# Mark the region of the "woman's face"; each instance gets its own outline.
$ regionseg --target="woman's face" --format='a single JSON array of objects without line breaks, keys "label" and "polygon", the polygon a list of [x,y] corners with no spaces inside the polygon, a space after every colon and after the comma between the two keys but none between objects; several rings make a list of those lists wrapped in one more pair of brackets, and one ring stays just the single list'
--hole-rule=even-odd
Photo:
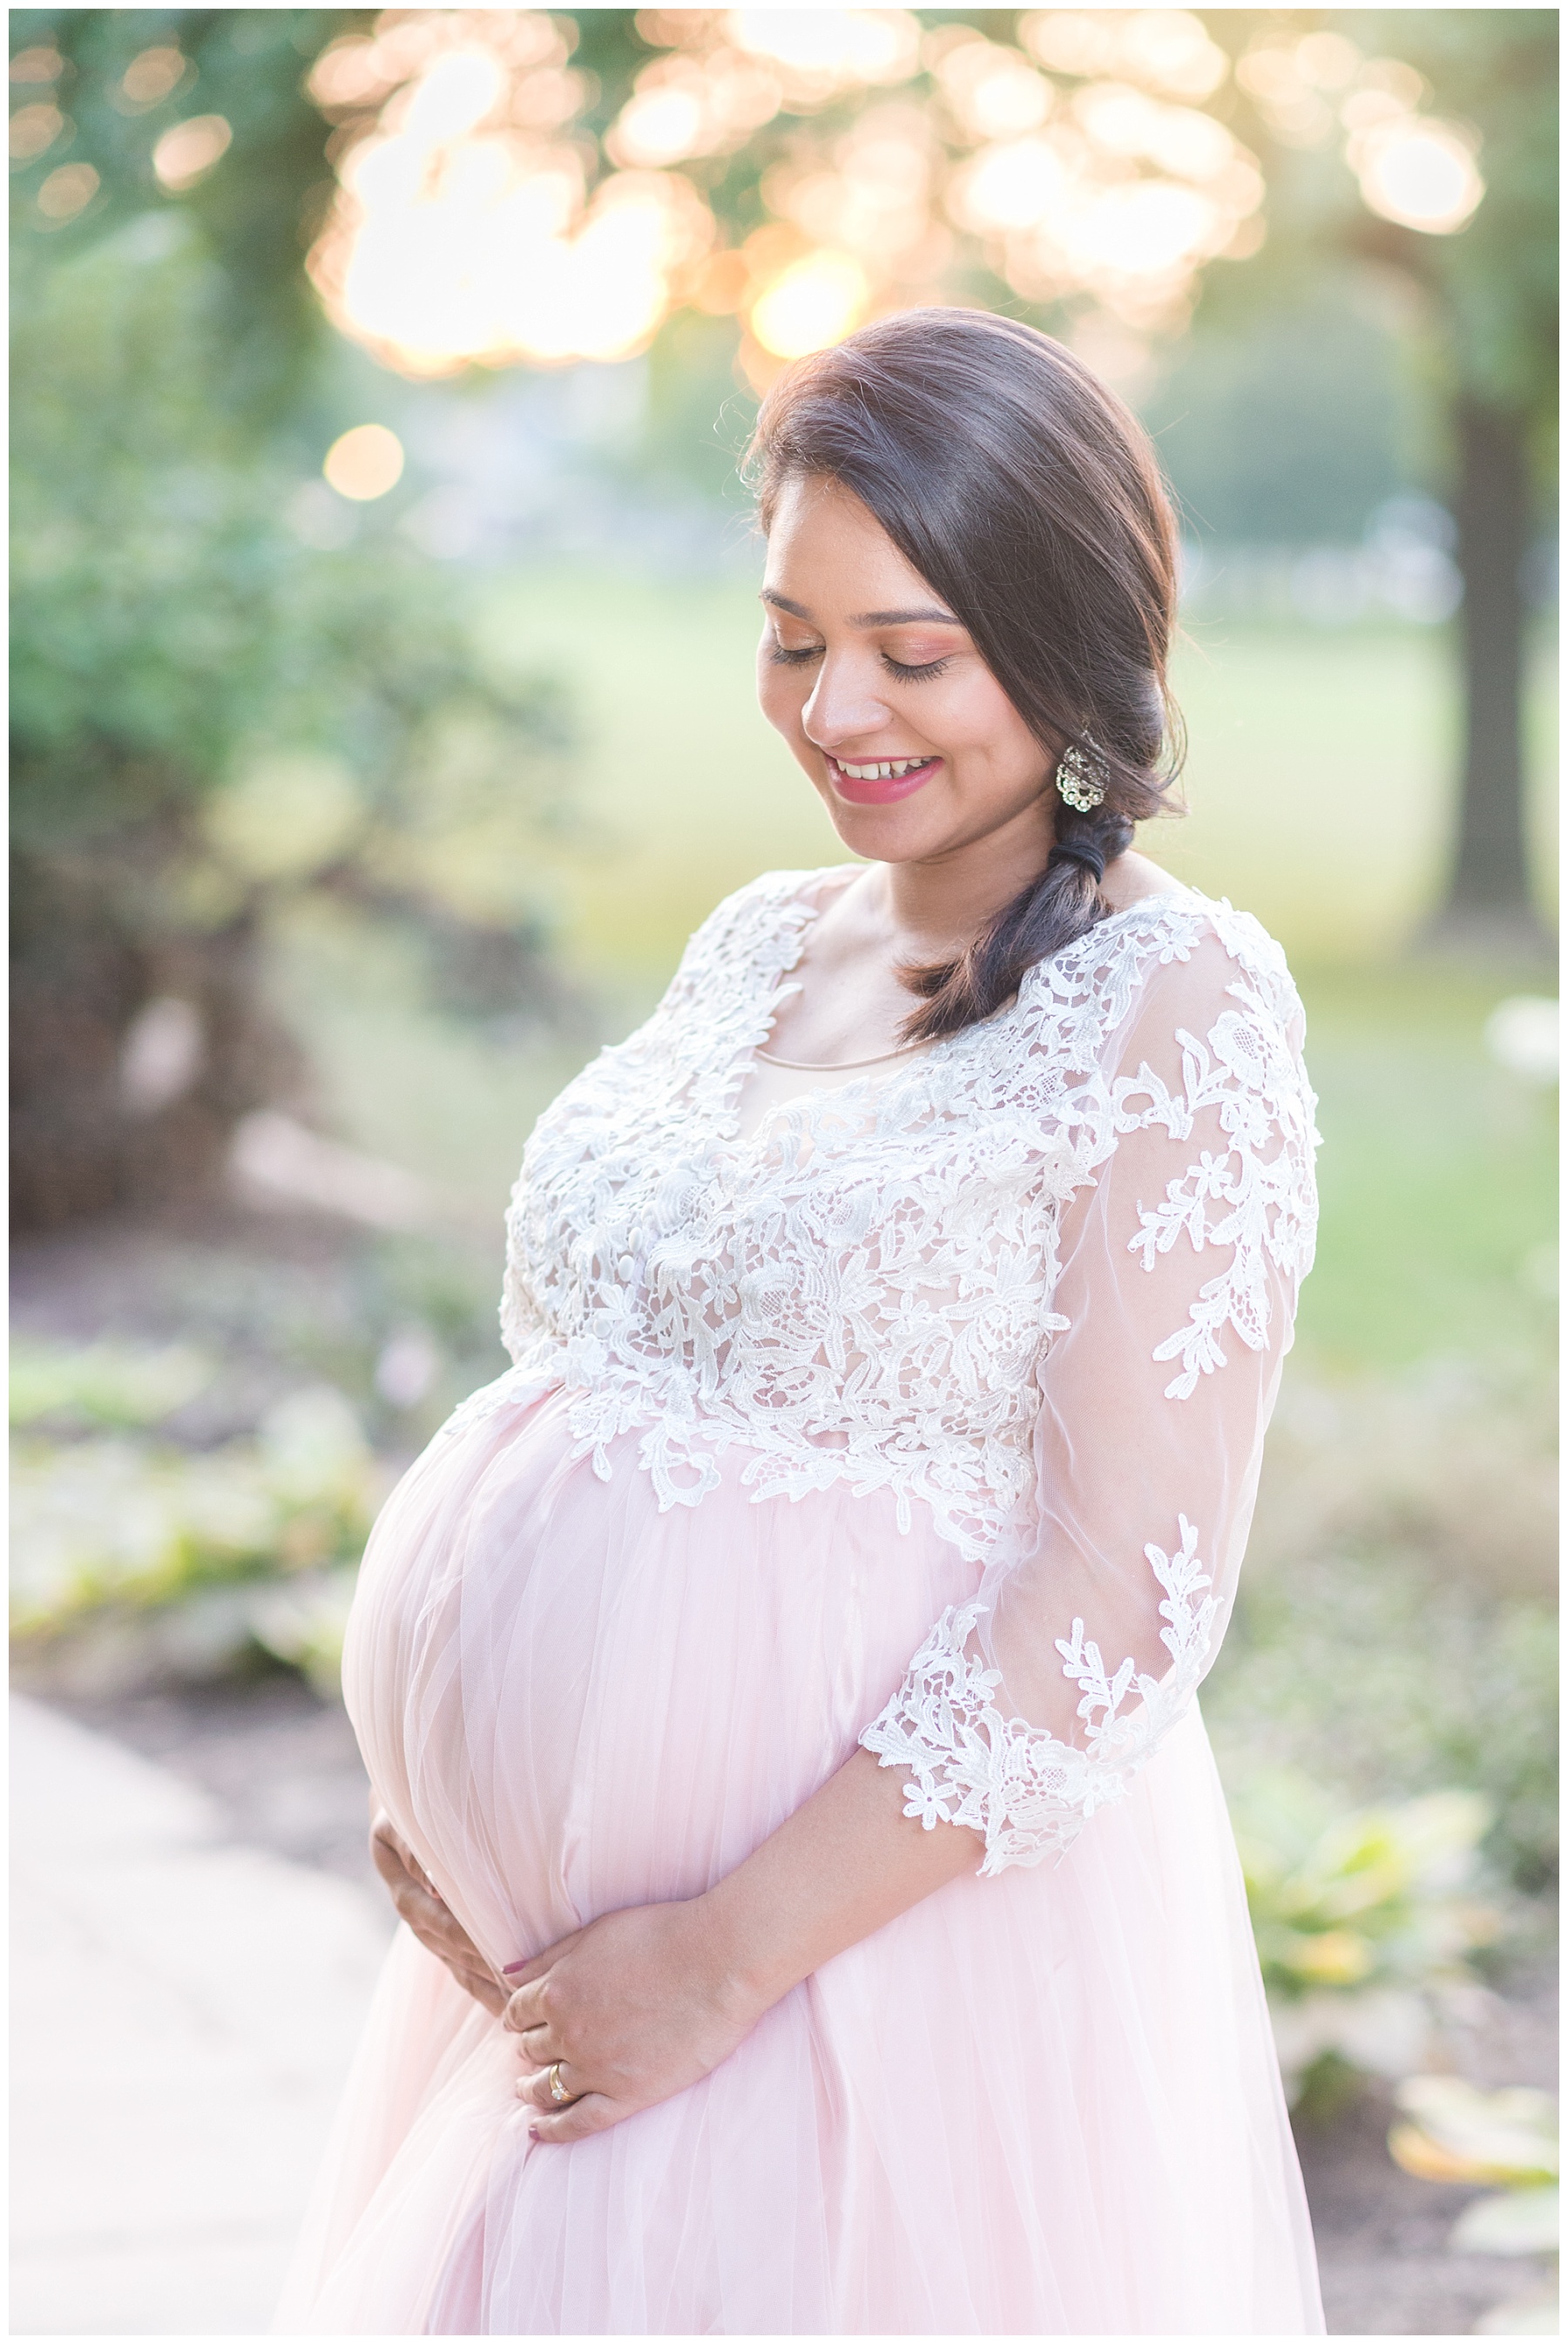
[{"label": "woman's face", "polygon": [[857,856],[903,864],[946,856],[1009,826],[1044,860],[1051,833],[1047,758],[961,626],[859,499],[832,480],[812,476],[789,481],[780,494],[769,532],[758,672],[759,703],[819,793],[844,843]]}]

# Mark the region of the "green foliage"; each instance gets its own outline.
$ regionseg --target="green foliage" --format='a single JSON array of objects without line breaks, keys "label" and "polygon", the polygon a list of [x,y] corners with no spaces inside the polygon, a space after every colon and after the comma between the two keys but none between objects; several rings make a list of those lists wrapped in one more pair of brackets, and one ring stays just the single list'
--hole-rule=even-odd
[{"label": "green foliage", "polygon": [[1294,2001],[1315,1988],[1420,1984],[1451,1973],[1469,1951],[1495,1934],[1495,1917],[1458,1893],[1468,1884],[1473,1852],[1490,1819],[1484,1803],[1472,1793],[1448,1791],[1399,1806],[1341,1814],[1302,1776],[1260,1771],[1248,1777],[1231,1801],[1265,1985],[1276,1995]]},{"label": "green foliage", "polygon": [[1401,1805],[1344,1813],[1304,1774],[1250,1765],[1229,1792],[1251,1920],[1288,2096],[1310,2107],[1327,2106],[1346,2075],[1356,2071],[1401,2076],[1425,2055],[1446,1997],[1469,1981],[1468,1956],[1497,1935],[1500,1916],[1473,1895],[1476,1847],[1489,1819],[1484,1802],[1466,1792],[1444,1792]]},{"label": "green foliage", "polygon": [[1302,297],[1244,321],[1217,318],[1177,346],[1158,385],[1139,405],[1191,531],[1222,542],[1354,543],[1381,502],[1424,485],[1408,370],[1400,338],[1358,298],[1349,272],[1308,288]]},{"label": "green foliage", "polygon": [[[1556,2102],[1545,2092],[1519,2086],[1488,2093],[1453,2075],[1422,2075],[1408,2077],[1393,2096],[1402,2116],[1389,2133],[1390,2154],[1403,2169],[1424,2180],[1485,2188],[1464,2208],[1449,2236],[1449,2251],[1461,2255],[1556,2257],[1560,2237],[1559,2121]],[[1500,2307],[1478,2324],[1476,2332],[1510,2335],[1560,2332],[1554,2282]]]},{"label": "green foliage", "polygon": [[125,1428],[151,1425],[170,1415],[209,1386],[214,1364],[191,1346],[169,1346],[157,1349],[106,1340],[80,1348],[40,1343],[20,1337],[13,1343],[10,1359],[10,1421],[14,1428],[77,1431],[106,1425]]},{"label": "green foliage", "polygon": [[302,1387],[266,1411],[255,1438],[193,1454],[159,1441],[95,1438],[63,1444],[34,1440],[18,1443],[14,1460],[12,1622],[17,1657],[25,1663],[53,1642],[92,1624],[178,1606],[203,1591],[357,1561],[386,1483],[350,1409],[329,1386]]},{"label": "green foliage", "polygon": [[1428,1560],[1393,1559],[1363,1546],[1277,1571],[1248,1569],[1239,1611],[1203,1703],[1229,1786],[1242,1789],[1252,1767],[1271,1765],[1306,1770],[1342,1798],[1421,1793],[1457,1783],[1481,1794],[1493,1817],[1487,1852],[1501,1872],[1528,1894],[1550,1885],[1556,1869],[1556,1625],[1550,1603],[1521,1595],[1503,1598],[1455,1581]]},{"label": "green foliage", "polygon": [[1397,59],[1419,71],[1431,87],[1430,110],[1479,131],[1486,195],[1472,219],[1456,234],[1427,234],[1375,218],[1362,204],[1336,138],[1305,152],[1280,143],[1263,113],[1238,89],[1232,116],[1236,130],[1262,160],[1269,185],[1268,235],[1256,256],[1235,267],[1207,273],[1201,317],[1225,325],[1276,308],[1293,308],[1353,258],[1396,273],[1416,289],[1424,310],[1432,363],[1446,397],[1462,396],[1527,417],[1548,432],[1555,404],[1557,321],[1558,16],[1553,10],[1469,8],[1341,11],[1312,16],[1287,10],[1210,10],[1202,14],[1211,38],[1236,56],[1254,41],[1332,28],[1349,36],[1363,53]]},{"label": "green foliage", "polygon": [[[221,332],[214,354],[226,409],[259,423],[276,416],[295,394],[321,320],[301,268],[301,230],[331,196],[325,125],[302,87],[311,60],[331,38],[368,21],[368,12],[350,10],[45,10],[15,11],[10,19],[10,50],[52,46],[65,61],[58,95],[69,127],[36,160],[13,175],[13,210],[21,232],[17,259],[23,270],[67,258],[142,217],[182,218],[192,225],[216,269]],[[151,159],[158,138],[173,123],[196,114],[220,114],[234,132],[224,167],[176,198],[158,185]],[[101,184],[80,216],[60,225],[40,217],[34,199],[42,178],[64,161],[90,164]],[[155,45],[176,45],[186,56],[185,73],[164,96],[150,104],[126,104],[120,84],[136,56]]]},{"label": "green foliage", "polygon": [[1559,15],[1551,9],[1423,8],[1346,13],[1362,40],[1374,39],[1425,76],[1433,89],[1435,109],[1472,124],[1481,132],[1487,195],[1472,221],[1456,236],[1432,237],[1404,231],[1370,235],[1367,247],[1381,259],[1392,260],[1438,294],[1451,320],[1450,359],[1462,389],[1486,403],[1523,412],[1549,429],[1556,403]]},{"label": "green foliage", "polygon": [[[50,266],[25,266],[15,288],[12,697],[15,1003],[18,1024],[15,1204],[23,1220],[53,1221],[152,1190],[166,1196],[209,1186],[229,1126],[299,1075],[258,1001],[258,953],[276,908],[309,889],[325,890],[424,931],[461,991],[479,975],[516,1008],[544,991],[532,858],[541,826],[559,818],[570,729],[561,695],[529,674],[490,675],[475,656],[461,598],[384,522],[347,553],[314,550],[290,519],[298,493],[331,499],[226,399],[226,278],[187,222],[148,216]],[[145,1003],[166,994],[192,1005],[202,1030],[205,1065],[197,1084],[165,1116],[133,1114],[116,1074],[124,1037]]]},{"label": "green foliage", "polygon": [[223,323],[217,274],[177,220],[146,221],[20,286],[13,395],[15,600],[12,679],[16,827],[24,844],[44,848],[176,813],[236,780],[240,757],[301,750],[340,759],[362,803],[347,826],[357,845],[372,824],[416,822],[440,735],[488,730],[491,769],[474,783],[520,791],[538,805],[549,753],[565,745],[563,710],[548,692],[478,675],[447,589],[393,538],[350,554],[315,551],[287,527],[283,510],[299,478],[236,429],[213,394]]}]

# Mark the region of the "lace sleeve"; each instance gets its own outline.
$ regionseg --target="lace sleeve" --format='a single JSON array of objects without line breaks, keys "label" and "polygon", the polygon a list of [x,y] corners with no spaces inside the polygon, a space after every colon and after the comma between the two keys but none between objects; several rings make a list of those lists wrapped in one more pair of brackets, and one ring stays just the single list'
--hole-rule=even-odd
[{"label": "lace sleeve", "polygon": [[1312,1097],[1300,1060],[1301,1015],[1282,965],[1213,935],[1154,975],[1101,1062],[1101,1161],[1063,1214],[1051,1328],[1040,1359],[1034,1501],[1028,1527],[998,1549],[974,1601],[943,1616],[915,1656],[900,1691],[861,1739],[884,1764],[909,1769],[908,1814],[983,1833],[988,1874],[1066,1848],[1096,1807],[1115,1801],[1185,1711],[1216,1652],[1231,1607],[1256,1490],[1261,1445],[1314,1233]]}]

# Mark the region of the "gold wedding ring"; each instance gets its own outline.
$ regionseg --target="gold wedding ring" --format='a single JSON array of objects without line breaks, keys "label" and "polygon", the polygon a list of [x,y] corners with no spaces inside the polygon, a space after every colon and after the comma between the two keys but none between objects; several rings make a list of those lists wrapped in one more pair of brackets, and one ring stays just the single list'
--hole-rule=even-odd
[{"label": "gold wedding ring", "polygon": [[561,2075],[561,2063],[558,2061],[552,2065],[548,2072],[548,2086],[552,2101],[558,2106],[568,2106],[575,2096],[564,2084]]}]

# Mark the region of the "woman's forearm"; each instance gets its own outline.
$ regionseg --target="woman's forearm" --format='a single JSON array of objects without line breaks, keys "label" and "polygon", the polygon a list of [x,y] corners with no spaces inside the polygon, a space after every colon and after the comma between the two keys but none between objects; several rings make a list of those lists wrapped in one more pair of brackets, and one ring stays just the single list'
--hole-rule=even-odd
[{"label": "woman's forearm", "polygon": [[977,1871],[985,1851],[977,1834],[944,1822],[929,1830],[902,1813],[909,1778],[901,1768],[882,1768],[869,1752],[858,1749],[835,1775],[746,1860],[701,1900],[714,1958],[730,1989],[765,2010],[824,1963],[959,1876]]},{"label": "woman's forearm", "polygon": [[768,2009],[822,1965],[981,1861],[981,1843],[971,1831],[944,1823],[929,1832],[901,1813],[908,1778],[858,1750],[834,1777],[720,1884],[699,1897],[608,1913],[507,1974],[518,1983],[504,2016],[526,2064],[517,2092],[531,2107],[530,2131],[541,2143],[579,2139],[692,2086],[728,2058]]}]

